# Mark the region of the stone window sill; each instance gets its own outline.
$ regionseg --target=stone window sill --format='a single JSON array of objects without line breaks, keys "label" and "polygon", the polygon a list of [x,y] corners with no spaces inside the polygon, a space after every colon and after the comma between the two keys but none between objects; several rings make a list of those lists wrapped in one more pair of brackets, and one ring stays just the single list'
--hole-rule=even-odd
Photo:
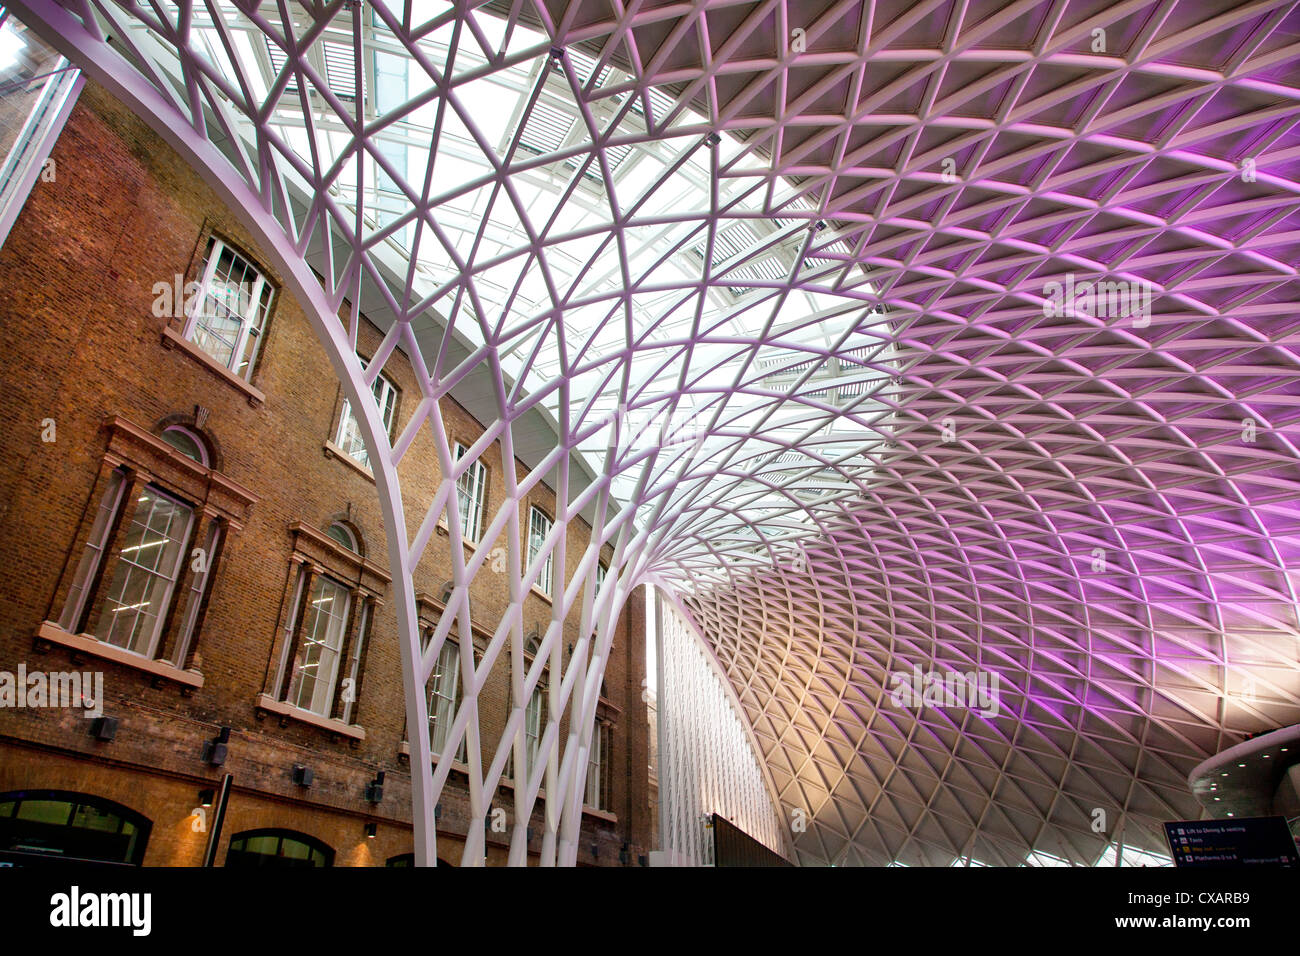
[{"label": "stone window sill", "polygon": [[169,325],[163,328],[162,343],[165,348],[176,348],[206,369],[244,393],[252,407],[257,408],[265,403],[265,394],[215,360]]},{"label": "stone window sill", "polygon": [[[480,542],[473,541],[467,537],[462,536],[462,544],[468,550],[470,555],[476,552]],[[440,518],[436,526],[436,531],[444,537],[450,537],[450,533],[445,518]]]},{"label": "stone window sill", "polygon": [[588,816],[609,822],[614,824],[618,824],[618,818],[616,814],[610,812],[597,809],[584,804],[581,812],[586,816]]},{"label": "stone window sill", "polygon": [[[606,821],[615,824],[619,823],[617,815],[608,811],[600,810],[584,804],[581,811],[584,815]],[[514,779],[503,776],[498,783],[498,787],[514,791],[516,784]],[[539,788],[537,799],[544,804],[546,797],[546,792],[544,788]]]},{"label": "stone window sill", "polygon": [[117,663],[156,677],[174,682],[191,689],[203,688],[204,680],[202,674],[195,670],[183,670],[166,661],[154,660],[102,641],[90,635],[69,633],[53,622],[44,621],[36,634],[36,639],[69,648],[74,651]]},{"label": "stone window sill", "polygon": [[327,440],[323,446],[325,457],[339,460],[373,483],[375,479],[371,469],[357,461],[332,441]]},{"label": "stone window sill", "polygon": [[[470,769],[467,764],[463,764],[453,759],[451,762],[451,771],[468,775]],[[409,741],[404,740],[399,743],[397,752],[399,756],[406,757],[409,761],[410,755]],[[432,756],[432,763],[436,766],[440,761],[440,757],[436,754]]]},{"label": "stone window sill", "polygon": [[364,729],[358,726],[348,724],[336,719],[323,717],[317,714],[304,710],[286,702],[278,701],[266,694],[262,694],[257,697],[256,709],[285,718],[295,720],[323,730],[362,742],[366,737]]}]

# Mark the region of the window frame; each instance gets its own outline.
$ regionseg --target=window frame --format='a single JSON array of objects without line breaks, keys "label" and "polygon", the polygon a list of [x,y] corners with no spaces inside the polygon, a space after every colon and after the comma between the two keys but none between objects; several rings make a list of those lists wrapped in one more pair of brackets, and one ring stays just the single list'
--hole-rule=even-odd
[{"label": "window frame", "polygon": [[[426,692],[430,738],[430,751],[435,758],[442,759],[450,729],[463,702],[463,687],[461,679],[460,645],[458,640],[449,636],[444,641]],[[451,759],[455,762],[463,765],[467,762],[466,735],[464,735]],[[436,726],[435,721],[439,719],[440,702],[446,702],[447,722]],[[433,628],[426,631],[426,641],[432,636]],[[446,688],[445,681],[451,681],[452,687]],[[435,741],[435,736],[441,736],[441,743]]]},{"label": "window frame", "polygon": [[[460,518],[461,534],[464,541],[472,546],[477,546],[480,542],[487,510],[489,480],[490,474],[487,466],[480,455],[457,480],[456,485],[458,514]],[[453,460],[457,462],[470,451],[470,446],[458,440],[453,443]],[[470,502],[470,513],[474,518],[472,524],[462,508],[462,493]],[[471,489],[477,479],[478,496],[465,492],[462,484],[467,478]]]},{"label": "window frame", "polygon": [[[171,425],[164,428],[160,434],[161,439],[178,452],[205,467],[211,467],[210,454],[205,440],[196,432],[181,425]],[[174,442],[168,439],[168,435],[181,435],[197,448],[198,456],[190,455]]]},{"label": "window frame", "polygon": [[[350,400],[345,396],[342,400],[339,418],[332,443],[353,462],[373,472],[357,420],[351,409]],[[400,392],[395,382],[381,370],[371,385],[372,392],[380,409],[386,434],[391,442]],[[347,437],[349,423],[354,426],[358,446]],[[368,367],[369,359],[358,356],[363,371]]]},{"label": "window frame", "polygon": [[545,718],[547,686],[544,680],[539,680],[525,708],[525,752],[527,760],[528,772],[532,773],[540,748],[540,744],[546,722]]},{"label": "window frame", "polygon": [[[386,572],[366,559],[361,552],[350,550],[329,534],[298,521],[289,527],[293,540],[289,574],[276,638],[271,653],[274,666],[268,668],[269,683],[255,704],[260,711],[270,712],[357,739],[365,739],[364,731],[359,722],[363,688],[377,605],[392,578]],[[333,648],[331,683],[318,706],[300,705],[298,679],[311,601],[320,582],[327,582],[347,595],[337,648]],[[345,525],[363,550],[361,534],[349,525]]]},{"label": "window frame", "polygon": [[[299,605],[294,611],[297,639],[290,645],[293,649],[292,659],[288,662],[283,702],[295,708],[325,719],[330,719],[341,690],[340,672],[352,627],[353,598],[352,589],[326,572],[312,576],[310,592],[304,586],[297,589]],[[329,674],[320,705],[315,704],[321,679],[319,672],[312,676],[313,684],[309,705],[302,704],[302,674],[310,667],[317,667],[323,662],[325,652],[329,653]],[[331,600],[341,595],[342,611],[336,614],[313,609],[326,599],[325,589],[332,589]],[[337,638],[337,647],[315,637],[321,633],[322,617],[328,614],[324,619],[324,634],[327,639],[332,634]],[[314,662],[307,659],[313,647],[323,648]],[[307,633],[307,617],[314,613],[314,617],[310,637]],[[303,606],[304,591],[307,604]]]},{"label": "window frame", "polygon": [[[110,799],[86,792],[50,789],[22,789],[0,793],[0,810],[9,806],[8,813],[0,812],[0,820],[27,820],[29,824],[48,828],[45,833],[51,835],[63,831],[77,832],[81,830],[125,836],[127,827],[132,829],[121,860],[104,858],[96,861],[110,865],[143,866],[154,821],[142,813]],[[68,807],[68,815],[63,823],[36,820],[20,815],[21,805],[25,802],[63,804]],[[77,825],[78,817],[87,809],[102,816],[116,818],[115,831]],[[0,843],[0,854],[13,854],[25,859],[59,859],[56,854],[32,850],[17,849]]]},{"label": "window frame", "polygon": [[609,812],[610,790],[610,780],[609,773],[611,765],[610,754],[612,747],[612,729],[608,722],[598,716],[594,719],[584,784],[583,804],[586,808],[603,812]]},{"label": "window frame", "polygon": [[[227,845],[227,853],[222,866],[230,866],[231,853],[238,853],[236,867],[266,867],[266,865],[252,862],[253,858],[297,860],[304,859],[310,862],[319,856],[321,863],[284,864],[288,868],[324,868],[333,866],[336,853],[333,847],[319,839],[303,832],[281,827],[263,827],[232,834]],[[267,854],[251,852],[242,847],[236,851],[235,842],[241,840],[246,848],[249,838],[272,838],[277,838],[277,850],[282,851],[286,839],[306,848],[309,852],[306,857],[285,857],[282,852],[275,854]],[[245,855],[249,861],[244,861]]]},{"label": "window frame", "polygon": [[[241,530],[256,497],[212,468],[181,454],[159,434],[113,414],[104,421],[109,438],[86,507],[51,600],[51,617],[39,627],[38,639],[68,646],[195,688],[203,686],[202,675],[186,666],[196,653],[225,542]],[[145,643],[126,646],[97,637],[120,560],[143,490],[189,509],[187,528],[180,539],[175,572],[170,577],[154,629]],[[201,540],[207,549],[201,571],[195,564],[195,551]],[[185,430],[201,438],[204,449],[211,447],[203,433],[186,425]]]},{"label": "window frame", "polygon": [[[531,573],[535,560],[544,548],[546,539],[554,528],[554,521],[545,510],[535,504],[530,504],[528,527],[528,556],[527,573]],[[554,595],[554,549],[546,554],[543,571],[531,586],[550,601]],[[534,540],[538,537],[534,532],[534,520],[539,517],[546,522],[545,531],[541,535],[534,552]]]},{"label": "window frame", "polygon": [[[145,484],[130,517],[130,526],[119,532],[112,577],[102,581],[99,613],[93,636],[104,643],[151,660],[157,660],[163,633],[174,605],[178,585],[184,576],[185,559],[191,552],[193,533],[197,530],[196,509],[193,504],[163,490],[152,482]],[[129,551],[138,552],[151,545],[144,543],[125,546],[141,517],[140,505],[145,501],[145,496],[151,496],[155,502],[168,502],[183,517],[181,530],[173,537],[169,532],[165,542],[175,544],[176,551],[170,572],[166,573],[123,557]],[[136,623],[132,624],[125,645],[114,640],[118,619],[111,620],[105,633],[106,615],[138,609],[142,606],[120,605],[110,609],[109,604],[120,585],[123,597],[134,569],[143,573],[150,588],[161,580],[161,591],[154,596],[160,608],[142,641],[136,641]],[[143,527],[145,535],[152,530],[152,512]],[[137,613],[132,620],[138,623],[144,615]],[[119,516],[119,526],[126,521],[124,514]]]},{"label": "window frame", "polygon": [[333,521],[326,527],[325,535],[358,555],[362,554],[356,533],[346,524],[341,521]]},{"label": "window frame", "polygon": [[205,558],[205,565],[202,571],[193,571],[193,550],[191,550],[191,567],[190,584],[185,593],[185,606],[171,661],[176,667],[183,667],[200,625],[203,607],[208,595],[210,585],[225,537],[225,530],[220,522],[210,522],[202,548]]},{"label": "window frame", "polygon": [[[242,250],[219,235],[209,235],[209,241],[198,282],[198,289],[190,301],[182,336],[216,364],[224,368],[238,379],[251,384],[252,375],[257,366],[276,296],[275,285],[270,282],[264,269]],[[202,307],[212,291],[214,277],[222,253],[228,249],[236,265],[241,263],[256,277],[249,298],[249,314],[239,314],[240,326],[229,360],[224,361],[196,340],[195,334],[203,314]],[[241,357],[247,348],[250,336],[254,341],[242,372],[237,367]],[[261,298],[267,294],[264,306]]]},{"label": "window frame", "polygon": [[101,496],[91,527],[57,622],[62,629],[71,634],[80,633],[93,607],[98,589],[97,577],[103,567],[115,534],[130,481],[125,468],[114,468],[109,475],[109,485]]}]

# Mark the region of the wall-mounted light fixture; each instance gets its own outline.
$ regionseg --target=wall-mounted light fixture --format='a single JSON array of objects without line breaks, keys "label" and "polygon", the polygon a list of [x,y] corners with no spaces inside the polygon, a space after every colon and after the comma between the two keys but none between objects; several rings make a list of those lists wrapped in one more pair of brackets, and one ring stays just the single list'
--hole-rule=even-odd
[{"label": "wall-mounted light fixture", "polygon": [[375,839],[377,832],[377,824],[372,822],[365,824],[365,834],[368,839]]},{"label": "wall-mounted light fixture", "polygon": [[214,802],[215,796],[215,789],[204,789],[199,791],[199,806],[206,808],[210,808]]},{"label": "wall-mounted light fixture", "polygon": [[118,725],[118,718],[102,716],[93,720],[90,731],[91,735],[99,741],[109,742],[115,739]]},{"label": "wall-mounted light fixture", "polygon": [[292,769],[291,776],[292,782],[298,786],[305,788],[310,787],[314,776],[313,771],[308,767],[304,765],[294,765]]},{"label": "wall-mounted light fixture", "polygon": [[217,736],[210,740],[205,742],[202,752],[203,761],[214,767],[223,765],[226,759],[231,728],[227,726],[222,726]]},{"label": "wall-mounted light fixture", "polygon": [[368,802],[377,804],[382,801],[383,795],[383,786],[385,778],[385,771],[377,771],[375,778],[365,787],[365,798]]}]

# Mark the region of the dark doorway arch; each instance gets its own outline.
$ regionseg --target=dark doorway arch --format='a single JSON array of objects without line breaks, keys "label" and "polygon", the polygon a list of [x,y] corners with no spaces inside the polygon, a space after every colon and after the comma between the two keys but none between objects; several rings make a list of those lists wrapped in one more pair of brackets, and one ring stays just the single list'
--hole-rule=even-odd
[{"label": "dark doorway arch", "polygon": [[21,865],[62,863],[141,866],[153,823],[147,817],[114,801],[90,794],[70,791],[35,789],[0,793],[0,861]]},{"label": "dark doorway arch", "polygon": [[[414,867],[414,852],[409,852],[391,857],[386,861],[385,866],[390,867]],[[455,867],[456,865],[440,857],[437,860],[437,866],[442,867]]]},{"label": "dark doorway arch", "polygon": [[335,853],[331,847],[312,836],[293,830],[278,828],[264,828],[241,832],[232,836],[225,863],[226,867],[266,867],[270,868],[325,867],[332,866]]}]

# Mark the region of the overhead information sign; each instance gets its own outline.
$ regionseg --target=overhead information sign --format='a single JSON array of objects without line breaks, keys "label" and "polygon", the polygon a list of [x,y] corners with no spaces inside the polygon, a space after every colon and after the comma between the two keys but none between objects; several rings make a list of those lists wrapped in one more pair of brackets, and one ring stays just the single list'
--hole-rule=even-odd
[{"label": "overhead information sign", "polygon": [[1165,823],[1164,827],[1176,867],[1226,867],[1256,865],[1291,867],[1300,867],[1300,855],[1284,818],[1280,817],[1249,818]]}]

